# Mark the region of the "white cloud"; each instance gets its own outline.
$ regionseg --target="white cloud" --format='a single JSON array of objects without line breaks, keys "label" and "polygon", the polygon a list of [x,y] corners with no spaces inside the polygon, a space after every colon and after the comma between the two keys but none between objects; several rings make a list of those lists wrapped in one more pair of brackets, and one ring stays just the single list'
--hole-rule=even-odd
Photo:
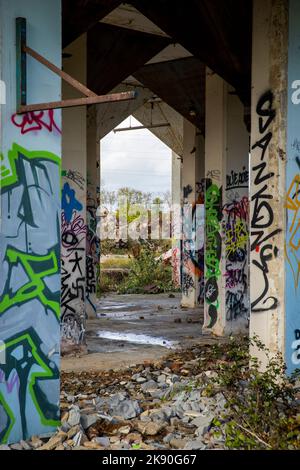
[{"label": "white cloud", "polygon": [[[142,130],[126,131],[117,133],[111,132],[101,140],[101,178],[104,182],[106,189],[113,190],[126,186],[129,186],[139,190],[155,192],[163,192],[167,190],[171,190],[171,168],[172,154],[171,149],[164,144],[147,129]],[[141,125],[135,118],[131,117],[122,122],[119,127],[124,127]]]}]

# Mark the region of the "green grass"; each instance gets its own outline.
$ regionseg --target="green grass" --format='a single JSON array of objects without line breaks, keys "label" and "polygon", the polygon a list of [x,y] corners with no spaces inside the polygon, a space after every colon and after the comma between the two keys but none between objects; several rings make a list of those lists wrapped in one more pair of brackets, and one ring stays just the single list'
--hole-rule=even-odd
[{"label": "green grass", "polygon": [[111,257],[100,262],[100,269],[129,269],[131,261],[129,257],[121,257],[123,258],[115,257]]}]

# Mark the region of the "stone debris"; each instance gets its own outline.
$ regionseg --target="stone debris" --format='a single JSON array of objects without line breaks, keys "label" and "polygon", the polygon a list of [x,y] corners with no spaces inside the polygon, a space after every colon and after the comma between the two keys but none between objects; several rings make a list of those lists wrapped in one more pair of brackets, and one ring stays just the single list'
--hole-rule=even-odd
[{"label": "stone debris", "polygon": [[201,358],[203,347],[194,346],[187,351],[173,352],[164,360],[153,363],[146,362],[142,365],[133,365],[121,371],[117,370],[93,372],[62,373],[61,380],[62,385],[61,398],[61,425],[55,434],[49,438],[33,436],[30,440],[12,444],[0,446],[0,450],[119,450],[140,449],[144,450],[173,449],[195,450],[200,449],[222,449],[226,446],[222,437],[214,438],[213,423],[214,418],[220,420],[226,401],[221,392],[209,397],[206,391],[207,383],[216,376],[211,363],[205,370]]}]

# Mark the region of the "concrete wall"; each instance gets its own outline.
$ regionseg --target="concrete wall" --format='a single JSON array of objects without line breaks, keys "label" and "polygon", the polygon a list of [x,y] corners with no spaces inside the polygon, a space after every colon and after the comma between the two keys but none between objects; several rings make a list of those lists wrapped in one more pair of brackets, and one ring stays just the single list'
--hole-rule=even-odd
[{"label": "concrete wall", "polygon": [[[25,0],[0,0],[1,64],[0,80],[5,81],[7,90],[6,104],[1,106],[1,161],[0,176],[1,198],[0,273],[0,339],[2,343],[0,366],[0,442],[14,442],[34,434],[43,434],[53,430],[59,423],[59,326],[60,307],[59,303],[60,287],[60,167],[61,145],[61,111],[25,114],[16,117],[16,58],[15,17],[25,17],[27,21],[27,44],[59,67],[61,66],[61,9],[60,0]],[[28,57],[27,73],[28,103],[60,100],[60,79],[43,66]]]},{"label": "concrete wall", "polygon": [[[86,162],[87,154],[86,131],[86,107],[81,107],[63,109],[62,167],[63,171],[62,192],[62,240],[61,315],[62,339],[76,344],[82,342],[85,326],[86,271],[86,239],[87,235],[86,212]],[[64,60],[64,70],[82,83],[86,83],[86,36],[82,35],[65,50],[72,56]],[[62,90],[64,99],[76,98],[83,96],[67,83],[63,82]]]}]

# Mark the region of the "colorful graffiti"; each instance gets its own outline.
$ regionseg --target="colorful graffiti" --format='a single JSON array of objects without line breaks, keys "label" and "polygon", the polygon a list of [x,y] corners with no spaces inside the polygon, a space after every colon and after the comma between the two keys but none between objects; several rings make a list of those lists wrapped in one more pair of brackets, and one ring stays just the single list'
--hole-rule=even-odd
[{"label": "colorful graffiti", "polygon": [[29,151],[14,143],[6,158],[2,154],[0,183],[1,193],[1,256],[2,275],[0,279],[1,356],[0,371],[0,442],[11,442],[27,438],[31,435],[49,432],[59,425],[59,336],[60,294],[60,226],[59,222],[60,208],[60,158],[54,154],[44,151]]},{"label": "colorful graffiti", "polygon": [[285,206],[287,210],[288,229],[287,230],[285,248],[285,255],[293,275],[294,285],[295,290],[297,291],[299,285],[300,269],[300,174],[294,175],[294,177],[288,189],[286,197],[286,202]]},{"label": "colorful graffiti", "polygon": [[85,329],[85,306],[86,276],[85,259],[86,247],[87,227],[83,213],[83,205],[80,201],[75,189],[70,186],[70,182],[66,181],[63,186],[62,193],[61,234],[61,257],[62,261],[61,274],[61,335],[63,342],[78,344],[83,341]]},{"label": "colorful graffiti", "polygon": [[[252,166],[252,172],[254,176],[254,193],[251,198],[253,206],[251,224],[251,250],[253,254],[252,259],[253,270],[252,275],[255,276],[257,289],[260,290],[251,304],[251,312],[261,312],[273,310],[278,306],[278,298],[269,294],[268,264],[271,259],[277,256],[278,250],[274,242],[274,237],[282,230],[278,227],[273,228],[274,217],[274,213],[272,205],[273,196],[271,193],[271,186],[274,176],[274,172],[267,170],[268,164],[265,160],[266,152],[272,139],[272,133],[269,128],[275,117],[275,111],[273,107],[273,96],[270,90],[259,99],[256,108],[260,138],[252,147],[252,151],[255,151],[259,156],[260,161]],[[256,162],[259,158],[254,158]]]},{"label": "colorful graffiti", "polygon": [[248,292],[248,245],[249,235],[248,231],[249,213],[249,200],[245,195],[238,200],[232,199],[232,190],[225,195],[229,201],[223,208],[223,219],[222,224],[225,237],[225,249],[226,259],[225,263],[226,293],[225,303],[226,307],[226,321],[232,321],[242,317],[248,318],[249,311]]},{"label": "colorful graffiti", "polygon": [[205,232],[206,235],[205,240],[205,301],[208,306],[208,315],[210,319],[210,323],[206,326],[211,329],[215,324],[217,320],[219,304],[219,292],[218,281],[221,274],[220,266],[222,243],[221,232],[222,208],[222,189],[207,179],[206,185],[207,183],[205,198],[205,215],[206,219]]},{"label": "colorful graffiti", "polygon": [[300,367],[300,247],[300,125],[300,106],[293,101],[293,92],[299,94],[299,89],[295,90],[293,86],[294,81],[298,79],[300,75],[299,48],[300,47],[299,36],[300,3],[296,0],[289,0],[289,36],[288,59],[288,88],[287,125],[286,179],[285,188],[285,218],[286,222],[285,231],[285,329],[285,354],[287,366],[287,372],[292,373],[295,369]]}]

